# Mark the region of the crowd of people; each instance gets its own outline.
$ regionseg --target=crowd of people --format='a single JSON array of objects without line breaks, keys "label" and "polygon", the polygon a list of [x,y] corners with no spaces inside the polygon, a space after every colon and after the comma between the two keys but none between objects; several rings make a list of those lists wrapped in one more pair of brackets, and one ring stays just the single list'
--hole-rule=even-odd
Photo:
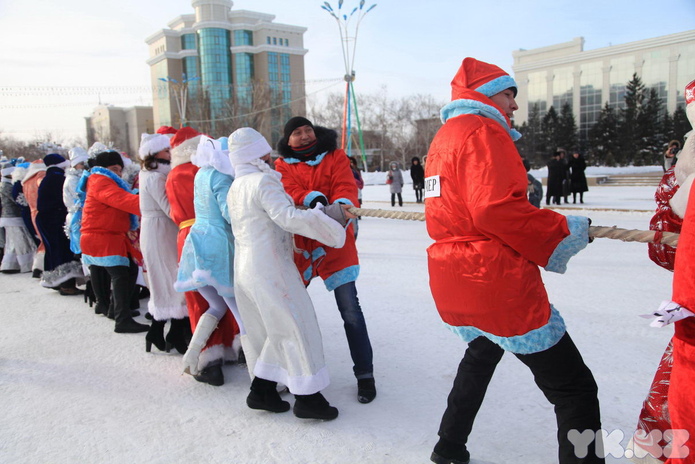
[{"label": "crowd of people", "polygon": [[[31,164],[20,158],[2,161],[2,218],[0,222],[3,273],[32,273],[44,286],[67,296],[82,294],[98,314],[113,320],[115,333],[145,333],[145,350],[177,351],[183,355],[183,370],[199,381],[215,386],[224,384],[222,365],[226,362],[246,362],[252,380],[247,406],[278,413],[291,409],[279,394],[283,384],[295,397],[293,412],[297,417],[331,420],[339,414],[320,392],[330,383],[323,356],[323,344],[314,308],[305,288],[319,275],[329,291],[334,293],[353,362],[359,403],[370,403],[376,396],[372,348],[355,283],[360,271],[350,208],[357,205],[361,178],[355,177],[346,153],[337,147],[337,132],[316,125],[301,116],[287,121],[273,170],[272,148],[261,134],[250,128],[240,128],[227,137],[214,139],[191,128],[160,127],[154,134],[142,134],[137,165],[125,154],[96,142],[90,149],[71,148],[68,158],[54,152]],[[137,323],[139,300],[145,291],[149,298],[146,315],[151,324]]]},{"label": "crowd of people", "polygon": [[[360,268],[350,207],[360,204],[361,179],[355,165],[337,145],[337,134],[297,115],[286,122],[273,164],[269,142],[252,128],[243,128],[216,140],[189,127],[177,130],[164,126],[154,134],[142,134],[138,168],[125,155],[98,144],[86,151],[74,148],[68,158],[52,153],[39,162],[5,161],[2,167],[3,273],[32,272],[46,286],[66,296],[75,295],[85,280],[95,302],[95,312],[115,320],[116,333],[146,333],[146,351],[175,349],[183,354],[183,370],[205,384],[222,385],[222,363],[245,358],[252,381],[246,401],[249,408],[281,413],[292,408],[277,391],[281,383],[295,396],[293,411],[297,417],[331,420],[339,414],[320,392],[329,384],[319,326],[306,287],[318,276],[333,294],[344,325],[357,385],[357,401],[367,404],[376,398],[372,347],[355,284]],[[418,201],[426,201],[426,225],[433,243],[427,250],[431,293],[442,321],[467,344],[448,398],[431,459],[439,464],[468,464],[468,439],[496,367],[507,350],[530,369],[539,388],[554,407],[558,428],[558,463],[605,463],[600,447],[601,425],[597,383],[569,334],[559,310],[549,301],[539,268],[564,274],[569,260],[590,243],[588,217],[562,215],[549,208],[539,208],[537,184],[513,143],[521,136],[511,125],[518,85],[498,66],[466,57],[452,82],[452,101],[441,110],[443,122],[428,151],[424,174],[417,158],[412,159],[411,174]],[[676,167],[668,170],[658,193],[659,209],[652,226],[659,231],[675,230],[683,233],[676,261],[674,249],[654,244],[649,255],[660,265],[674,271],[674,299],[655,312],[658,324],[675,323],[675,335],[656,374],[653,395],[645,402],[634,444],[649,448],[649,429],[674,432],[695,429],[691,388],[695,362],[695,295],[691,254],[695,252],[695,214],[686,210],[695,173],[695,137],[688,138]],[[550,164],[546,204],[587,192],[584,160],[577,152],[567,161],[565,150],[557,150]],[[138,282],[148,283],[150,326],[132,319]],[[401,203],[402,174],[396,163],[390,164],[391,204]],[[689,118],[695,123],[695,80],[685,89]],[[579,453],[571,436],[588,432],[596,437]],[[694,437],[678,435],[679,445],[695,449]],[[426,179],[436,180],[437,188],[421,193]]]}]

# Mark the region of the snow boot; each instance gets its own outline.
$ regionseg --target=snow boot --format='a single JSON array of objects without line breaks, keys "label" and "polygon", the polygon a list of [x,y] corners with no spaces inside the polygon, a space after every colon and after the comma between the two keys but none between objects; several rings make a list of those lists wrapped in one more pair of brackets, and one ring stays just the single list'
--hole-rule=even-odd
[{"label": "snow boot", "polygon": [[430,458],[431,461],[437,464],[470,464],[470,454],[467,450],[465,445],[463,445],[449,441],[441,437],[435,446]]},{"label": "snow boot", "polygon": [[200,374],[194,375],[195,380],[202,383],[206,383],[213,386],[222,386],[224,383],[224,376],[222,370],[222,362],[218,361],[210,364],[201,370]]},{"label": "snow boot", "polygon": [[296,400],[293,410],[295,416],[299,418],[304,418],[326,420],[332,420],[338,417],[339,413],[338,409],[330,405],[320,392],[309,395],[295,395]]},{"label": "snow boot", "polygon": [[192,337],[189,318],[187,317],[181,319],[171,319],[170,329],[166,337],[166,342],[172,346],[181,354],[185,354]]},{"label": "snow boot", "polygon": [[259,377],[255,377],[251,385],[249,394],[246,401],[249,408],[259,410],[264,410],[276,413],[286,412],[290,409],[290,405],[287,401],[283,401],[277,391],[277,382],[267,380]]},{"label": "snow boot", "polygon": [[369,403],[375,399],[377,393],[374,378],[366,378],[357,380],[358,386],[358,391],[357,396],[359,402],[365,404]]},{"label": "snow boot", "polygon": [[132,319],[127,319],[116,326],[113,332],[120,333],[136,333],[147,332],[151,328],[147,325],[138,323]]},{"label": "snow boot", "polygon": [[153,320],[148,332],[146,335],[146,352],[151,352],[151,348],[153,343],[158,350],[163,351],[169,352],[171,349],[171,345],[165,341],[163,332],[166,322],[166,320],[159,321]]}]

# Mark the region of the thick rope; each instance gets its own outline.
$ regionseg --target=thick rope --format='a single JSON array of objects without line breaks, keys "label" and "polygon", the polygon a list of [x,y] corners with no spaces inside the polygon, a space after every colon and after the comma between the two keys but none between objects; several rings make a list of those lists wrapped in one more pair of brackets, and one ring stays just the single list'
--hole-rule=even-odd
[{"label": "thick rope", "polygon": [[[609,238],[629,242],[652,243],[659,243],[671,246],[676,248],[678,242],[679,234],[667,232],[662,232],[662,239],[655,241],[655,237],[656,231],[632,230],[614,227],[596,226],[589,226],[589,236],[593,238]],[[350,212],[358,216],[419,221],[425,221],[425,213],[388,210],[355,208],[350,208]]]}]

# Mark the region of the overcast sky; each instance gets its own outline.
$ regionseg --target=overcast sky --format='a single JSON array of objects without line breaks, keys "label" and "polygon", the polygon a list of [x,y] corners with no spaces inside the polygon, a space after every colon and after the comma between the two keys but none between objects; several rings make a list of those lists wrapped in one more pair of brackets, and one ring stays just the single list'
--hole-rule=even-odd
[{"label": "overcast sky", "polygon": [[[375,93],[385,87],[390,95],[431,94],[442,100],[448,99],[450,81],[464,57],[471,56],[499,65],[511,73],[513,50],[540,47],[568,41],[581,36],[585,38],[585,51],[695,29],[695,0],[532,0],[493,0],[488,2],[461,0],[381,0],[360,24],[355,63],[357,93]],[[147,95],[109,90],[108,86],[146,86],[150,84],[147,46],[143,40],[179,15],[192,13],[191,0],[0,0],[0,133],[26,139],[49,131],[57,140],[84,135],[84,119],[99,102],[127,106],[150,103]],[[337,24],[320,6],[323,2],[312,0],[237,0],[233,8],[275,14],[275,22],[308,27],[304,36],[306,76],[308,81],[342,77],[344,69]],[[342,86],[315,82],[308,87],[307,92],[337,92]],[[37,96],[36,91],[17,93],[17,87],[71,87],[61,92],[54,89]],[[343,10],[351,11],[360,0],[345,0]],[[91,87],[76,94],[74,87]],[[337,0],[331,0],[332,7],[337,8]],[[365,8],[375,3],[367,0]]]}]

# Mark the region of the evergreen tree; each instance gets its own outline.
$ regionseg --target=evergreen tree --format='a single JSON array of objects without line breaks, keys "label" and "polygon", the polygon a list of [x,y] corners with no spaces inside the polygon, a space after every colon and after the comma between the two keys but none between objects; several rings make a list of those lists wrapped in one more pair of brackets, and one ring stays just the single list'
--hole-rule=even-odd
[{"label": "evergreen tree", "polygon": [[588,135],[588,142],[592,157],[598,165],[616,166],[616,147],[615,143],[618,138],[618,118],[614,109],[609,103],[606,103],[601,112],[597,121],[590,129]]},{"label": "evergreen tree", "polygon": [[544,151],[542,155],[547,162],[548,156],[552,153],[554,153],[557,148],[561,147],[561,142],[558,138],[559,117],[553,106],[551,106],[548,111],[543,117],[541,121],[541,141],[542,139],[541,147]]},{"label": "evergreen tree", "polygon": [[635,72],[632,78],[627,84],[626,88],[625,101],[626,106],[620,112],[620,118],[618,126],[618,145],[616,155],[616,161],[618,165],[625,165],[632,164],[639,153],[641,144],[638,135],[640,114],[645,96],[645,86]]},{"label": "evergreen tree", "polygon": [[645,95],[642,106],[639,109],[637,117],[637,125],[639,137],[639,143],[638,152],[635,161],[635,165],[649,165],[660,164],[660,158],[663,144],[667,143],[663,129],[663,123],[662,119],[663,111],[663,102],[655,88],[652,88],[645,91]]},{"label": "evergreen tree", "polygon": [[673,114],[672,123],[672,130],[667,137],[668,140],[676,139],[682,142],[686,133],[693,129],[687,117],[686,111],[683,106],[678,106]]},{"label": "evergreen tree", "polygon": [[577,127],[572,109],[569,103],[567,101],[562,107],[558,122],[557,131],[557,135],[558,145],[566,149],[569,156],[570,152],[577,149]]},{"label": "evergreen tree", "polygon": [[532,106],[527,122],[526,120],[518,130],[522,135],[517,144],[520,154],[530,162],[532,167],[539,167],[544,166],[546,162],[545,157],[545,150],[543,144],[542,137],[540,111],[537,103]]}]

